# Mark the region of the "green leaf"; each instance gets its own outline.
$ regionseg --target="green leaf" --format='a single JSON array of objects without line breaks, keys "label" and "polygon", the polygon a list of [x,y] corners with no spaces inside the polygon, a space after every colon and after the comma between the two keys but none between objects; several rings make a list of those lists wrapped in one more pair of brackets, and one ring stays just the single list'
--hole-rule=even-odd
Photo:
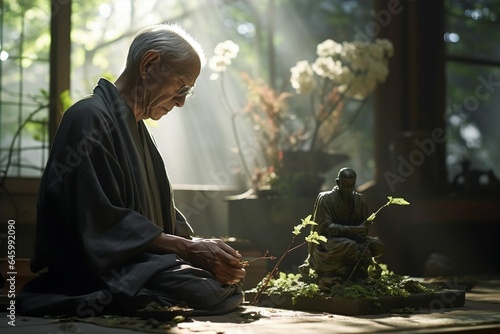
[{"label": "green leaf", "polygon": [[308,225],[318,225],[318,224],[311,220],[312,215],[308,215],[305,219],[301,219],[302,223],[300,224],[304,227]]},{"label": "green leaf", "polygon": [[318,275],[314,269],[310,268],[309,267],[309,271],[308,276],[312,278],[317,278],[318,276]]},{"label": "green leaf", "polygon": [[296,225],[298,226],[294,226],[294,230],[291,232],[295,235],[299,235],[301,232],[301,230],[303,226],[301,225]]},{"label": "green leaf", "polygon": [[319,244],[319,241],[325,242],[327,241],[326,237],[323,236],[318,234],[315,230],[314,232],[311,232],[310,235],[305,238],[305,241],[312,243]]},{"label": "green leaf", "polygon": [[367,218],[367,221],[373,221],[375,219],[376,215],[377,214],[373,213]]},{"label": "green leaf", "polygon": [[388,196],[389,202],[388,204],[391,205],[393,204],[398,205],[410,205],[410,203],[403,198],[394,198],[390,196]]}]

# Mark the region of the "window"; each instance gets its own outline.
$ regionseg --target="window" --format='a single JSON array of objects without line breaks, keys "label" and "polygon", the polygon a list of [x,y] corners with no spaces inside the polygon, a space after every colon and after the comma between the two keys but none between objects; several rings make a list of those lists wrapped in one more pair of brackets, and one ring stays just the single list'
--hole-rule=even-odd
[{"label": "window", "polygon": [[44,167],[48,151],[48,134],[47,130],[48,110],[49,64],[50,32],[50,0],[24,1],[5,0],[1,2],[0,15],[0,83],[1,87],[0,100],[0,178],[8,177],[39,177]]},{"label": "window", "polygon": [[[497,146],[500,141],[500,60],[500,2],[492,0],[446,0],[446,32],[444,37],[446,45],[447,101],[447,111],[446,115],[448,139],[447,144],[447,158],[448,174],[451,182],[462,172],[464,165],[470,163],[470,168],[486,172],[490,170],[495,174],[496,178],[500,178],[500,151]],[[489,182],[486,178],[479,182]]]}]

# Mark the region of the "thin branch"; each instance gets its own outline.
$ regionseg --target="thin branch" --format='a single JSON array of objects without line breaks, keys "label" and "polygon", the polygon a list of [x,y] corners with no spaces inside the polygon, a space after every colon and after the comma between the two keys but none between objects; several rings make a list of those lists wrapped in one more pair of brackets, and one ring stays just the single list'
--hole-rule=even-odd
[{"label": "thin branch", "polygon": [[12,139],[9,149],[7,158],[7,162],[4,170],[0,170],[3,174],[0,180],[0,189],[4,190],[13,206],[17,217],[19,214],[19,210],[17,204],[13,198],[12,194],[6,186],[6,181],[9,169],[11,165],[12,161],[12,156],[15,150],[14,147],[18,137],[23,129],[31,120],[36,114],[42,110],[46,109],[49,105],[39,105],[39,107],[29,114],[25,121],[21,124],[15,133]]},{"label": "thin branch", "polygon": [[267,250],[264,255],[260,257],[254,258],[250,260],[241,261],[241,265],[242,263],[243,267],[245,267],[250,265],[250,263],[260,260],[275,260],[276,258],[275,256],[269,255],[269,251]]},{"label": "thin branch", "polygon": [[279,259],[278,261],[273,268],[271,272],[267,275],[266,279],[263,284],[259,289],[256,294],[252,302],[252,305],[256,305],[260,299],[261,296],[269,284],[270,280],[274,277],[279,268],[279,267],[286,255],[293,251],[294,250],[306,244],[308,242],[304,242],[292,248],[295,239],[295,235],[293,235],[292,239],[287,249],[284,253]]},{"label": "thin branch", "polygon": [[[358,267],[363,257],[363,256],[368,249],[369,246],[372,240],[373,239],[370,239],[367,244],[363,251],[361,252],[357,261],[349,276],[345,282],[344,285],[345,287],[350,280],[355,271]],[[379,210],[377,212],[381,210],[379,208]]]},{"label": "thin branch", "polygon": [[11,142],[9,149],[8,157],[5,169],[5,170],[1,171],[4,172],[0,181],[0,185],[3,187],[5,183],[11,163],[14,150],[15,143],[18,137],[23,129],[31,120],[37,113],[44,109],[48,108],[48,105],[40,105],[39,107],[29,114],[27,118],[25,120],[19,127],[15,133]]},{"label": "thin branch", "polygon": [[333,140],[348,130],[357,118],[361,113],[362,110],[366,103],[367,99],[364,99],[358,108],[355,113],[343,127],[337,131],[334,132],[326,142],[325,140],[325,145],[327,145],[333,141]]}]

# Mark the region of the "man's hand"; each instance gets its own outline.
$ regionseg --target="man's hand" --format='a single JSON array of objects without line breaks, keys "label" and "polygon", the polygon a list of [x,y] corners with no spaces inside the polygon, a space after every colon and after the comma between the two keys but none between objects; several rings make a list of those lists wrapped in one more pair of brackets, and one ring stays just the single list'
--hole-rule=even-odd
[{"label": "man's hand", "polygon": [[210,271],[218,281],[224,284],[235,284],[245,277],[246,272],[241,263],[241,255],[231,247],[219,239],[193,239],[191,241],[183,254],[179,254],[182,258],[197,267]]},{"label": "man's hand", "polygon": [[217,280],[223,284],[235,284],[245,277],[246,272],[243,268],[241,261],[241,255],[231,247],[219,239],[201,239],[197,238],[189,239],[184,238],[174,235],[161,233],[150,243],[150,251],[162,254],[171,253],[178,255],[179,257],[195,266],[209,271],[214,275]]}]

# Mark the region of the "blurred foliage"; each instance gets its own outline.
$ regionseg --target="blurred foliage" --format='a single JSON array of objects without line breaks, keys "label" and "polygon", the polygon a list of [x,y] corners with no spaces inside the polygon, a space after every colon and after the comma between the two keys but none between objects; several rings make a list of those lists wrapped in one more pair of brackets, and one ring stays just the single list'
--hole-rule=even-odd
[{"label": "blurred foliage", "polygon": [[[50,26],[49,22],[51,10],[50,1],[44,0],[2,0],[1,6],[3,12],[2,18],[3,20],[2,25],[3,35],[9,38],[3,38],[2,50],[9,52],[10,56],[19,56],[18,52],[21,40],[22,38],[22,48],[23,54],[35,58],[49,59],[50,37]],[[23,31],[23,36],[20,35]]]},{"label": "blurred foliage", "polygon": [[[448,85],[446,93],[447,103],[446,117],[447,127],[447,161],[450,180],[462,171],[460,165],[463,160],[469,160],[475,168],[483,170],[492,169],[500,177],[500,152],[497,147],[500,140],[500,135],[497,128],[500,121],[500,113],[497,106],[500,102],[500,96],[498,86],[492,92],[490,87],[484,87],[484,81],[497,83],[500,79],[500,46],[497,42],[500,38],[500,2],[493,0],[445,0],[446,10],[446,25],[445,29],[446,53],[448,58],[446,72]],[[489,93],[486,98],[479,98],[477,87],[482,87],[481,92]]]},{"label": "blurred foliage", "polygon": [[497,40],[500,34],[500,2],[496,0],[445,0],[447,28],[447,32],[452,32],[459,35],[460,41],[456,43],[446,43],[448,54],[467,56],[485,60],[497,60],[499,48]]}]

